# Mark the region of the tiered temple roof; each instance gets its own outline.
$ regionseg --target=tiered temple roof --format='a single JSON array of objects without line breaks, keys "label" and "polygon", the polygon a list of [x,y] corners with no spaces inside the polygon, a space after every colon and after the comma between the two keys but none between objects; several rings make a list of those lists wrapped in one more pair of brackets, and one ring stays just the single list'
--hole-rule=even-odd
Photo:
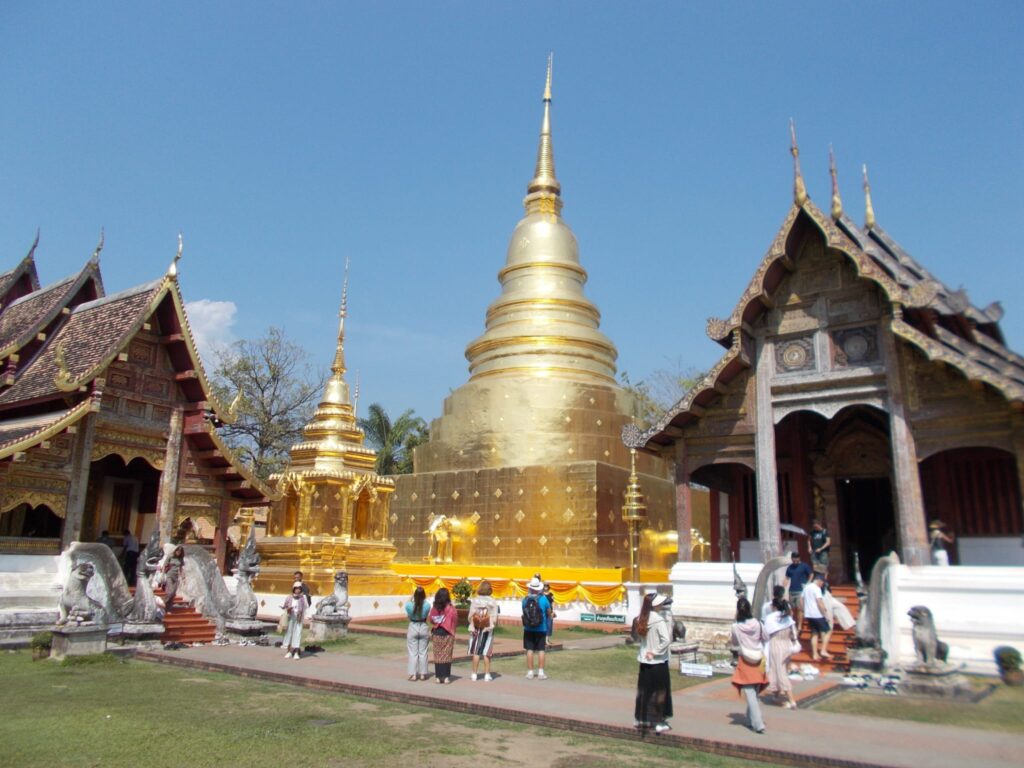
[{"label": "tiered temple roof", "polygon": [[214,470],[234,498],[249,504],[265,503],[277,495],[245,466],[216,433],[217,425],[234,421],[233,411],[216,398],[202,365],[187,320],[177,278],[176,260],[163,278],[111,295],[104,295],[97,251],[80,272],[41,289],[34,260],[35,243],[30,252],[15,268],[0,275],[0,461],[4,461],[70,428],[87,413],[100,411],[108,365],[120,357],[124,360],[133,337],[143,329],[160,328],[162,344],[174,369],[174,378],[184,401],[184,434],[205,466]]},{"label": "tiered temple roof", "polygon": [[846,255],[859,276],[875,282],[891,305],[891,330],[919,350],[930,360],[946,363],[970,381],[994,388],[1016,408],[1024,407],[1024,358],[1007,348],[999,324],[1004,311],[997,301],[981,309],[972,304],[963,288],[953,291],[914,259],[875,221],[865,174],[868,217],[864,226],[859,226],[843,212],[834,186],[832,215],[826,214],[806,196],[797,166],[797,191],[793,205],[772,244],[731,314],[725,319],[709,318],[706,329],[709,337],[729,350],[658,422],[642,433],[634,424],[624,427],[623,438],[627,445],[653,450],[673,443],[683,425],[700,417],[704,410],[721,396],[724,387],[751,364],[752,351],[743,334],[761,314],[774,306],[772,295],[792,268],[795,248],[808,228],[816,229],[825,239],[827,246]]}]

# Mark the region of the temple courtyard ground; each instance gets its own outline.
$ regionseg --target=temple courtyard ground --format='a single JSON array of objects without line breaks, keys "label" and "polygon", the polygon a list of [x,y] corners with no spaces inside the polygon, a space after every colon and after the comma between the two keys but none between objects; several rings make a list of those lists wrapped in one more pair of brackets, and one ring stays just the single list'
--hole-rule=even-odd
[{"label": "temple courtyard ground", "polygon": [[[898,697],[842,695],[794,712],[764,705],[768,733],[759,736],[744,728],[741,704],[724,678],[708,682],[673,675],[675,710],[671,734],[640,738],[631,726],[635,663],[633,650],[605,639],[567,633],[561,637],[566,649],[548,657],[549,681],[525,680],[521,656],[495,659],[495,682],[470,682],[468,664],[455,664],[453,685],[407,681],[403,639],[359,634],[297,661],[283,659],[279,648],[208,646],[141,654],[132,659],[108,655],[71,664],[32,662],[28,650],[0,654],[2,764],[16,766],[93,766],[143,763],[148,766],[219,766],[227,764],[310,766],[442,766],[460,768],[485,764],[601,768],[629,764],[643,766],[824,765],[843,766],[1017,766],[1024,751],[1024,690],[1000,688],[976,705],[920,703]],[[799,697],[810,701],[829,685],[815,681],[797,684]]]}]

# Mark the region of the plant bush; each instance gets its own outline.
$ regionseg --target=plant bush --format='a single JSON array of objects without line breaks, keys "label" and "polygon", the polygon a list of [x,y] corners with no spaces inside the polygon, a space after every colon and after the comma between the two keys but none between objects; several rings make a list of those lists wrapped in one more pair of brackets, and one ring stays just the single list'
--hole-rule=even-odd
[{"label": "plant bush", "polygon": [[44,631],[33,635],[30,641],[30,647],[33,649],[48,649],[52,647],[53,634],[49,631]]},{"label": "plant bush", "polygon": [[456,607],[468,607],[472,591],[472,587],[468,579],[464,577],[459,582],[455,584],[451,591]]},{"label": "plant bush", "polygon": [[994,651],[994,657],[1000,672],[1004,672],[1014,670],[1019,670],[1022,663],[1022,655],[1016,648],[1009,646],[999,646]]}]

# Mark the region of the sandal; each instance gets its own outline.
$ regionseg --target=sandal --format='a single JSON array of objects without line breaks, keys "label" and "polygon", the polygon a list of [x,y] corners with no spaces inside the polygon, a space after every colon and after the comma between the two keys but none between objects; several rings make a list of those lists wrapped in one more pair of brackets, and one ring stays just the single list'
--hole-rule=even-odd
[{"label": "sandal", "polygon": [[419,678],[417,676],[413,675],[408,678],[408,679],[410,682],[414,682],[418,681]]}]

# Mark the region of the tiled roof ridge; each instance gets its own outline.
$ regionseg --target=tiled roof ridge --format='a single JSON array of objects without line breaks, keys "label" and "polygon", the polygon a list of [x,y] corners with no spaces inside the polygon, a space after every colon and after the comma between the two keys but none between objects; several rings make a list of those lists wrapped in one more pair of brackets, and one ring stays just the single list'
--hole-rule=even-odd
[{"label": "tiled roof ridge", "polygon": [[155,280],[126,289],[113,294],[109,294],[79,305],[72,309],[72,314],[77,314],[87,312],[105,305],[129,298],[159,288],[166,278],[160,278]]}]

